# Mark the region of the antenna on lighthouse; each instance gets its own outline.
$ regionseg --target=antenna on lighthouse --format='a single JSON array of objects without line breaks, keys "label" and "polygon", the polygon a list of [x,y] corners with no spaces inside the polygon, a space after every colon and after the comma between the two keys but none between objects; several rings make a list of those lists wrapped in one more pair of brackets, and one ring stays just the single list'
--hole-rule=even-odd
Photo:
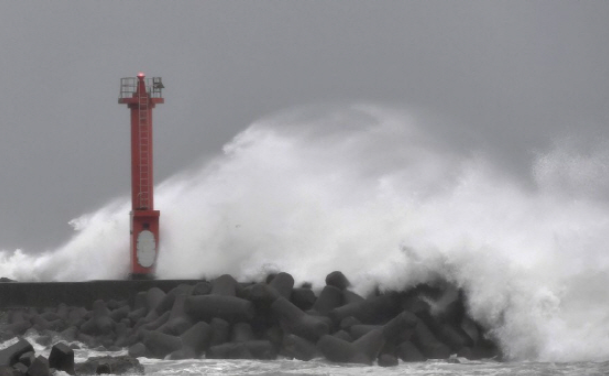
[{"label": "antenna on lighthouse", "polygon": [[159,234],[159,221],[160,211],[154,209],[153,153],[152,110],[156,105],[164,103],[162,92],[164,86],[160,77],[146,78],[144,73],[140,72],[136,77],[121,78],[120,96],[117,103],[127,105],[131,113],[131,171],[132,209],[130,213],[130,233],[131,279],[153,279],[158,254]]}]

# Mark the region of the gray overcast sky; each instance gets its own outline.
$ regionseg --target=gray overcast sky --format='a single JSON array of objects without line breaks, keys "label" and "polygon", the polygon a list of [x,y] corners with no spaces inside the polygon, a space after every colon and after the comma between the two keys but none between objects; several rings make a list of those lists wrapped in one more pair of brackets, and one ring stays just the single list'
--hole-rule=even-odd
[{"label": "gray overcast sky", "polygon": [[475,136],[477,147],[486,148],[516,171],[532,149],[547,146],[554,136],[573,130],[593,138],[609,136],[609,1],[273,1],[4,1],[0,3],[0,178],[0,249],[45,250],[67,240],[69,219],[96,208],[115,197],[129,193],[128,110],[117,104],[119,78],[143,72],[164,78],[166,103],[155,111],[156,177],[160,181],[199,159],[216,155],[226,141],[257,119],[284,108],[313,103],[361,101],[400,103],[425,109],[451,121],[447,124]]}]

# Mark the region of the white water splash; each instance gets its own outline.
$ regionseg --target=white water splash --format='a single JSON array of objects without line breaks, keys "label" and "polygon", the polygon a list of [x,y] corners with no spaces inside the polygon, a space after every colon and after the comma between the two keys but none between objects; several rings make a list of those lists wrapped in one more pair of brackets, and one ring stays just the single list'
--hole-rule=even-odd
[{"label": "white water splash", "polygon": [[[531,167],[532,187],[501,171],[481,154],[462,155],[449,151],[423,131],[416,121],[404,113],[372,106],[355,106],[312,119],[309,112],[292,112],[256,123],[237,136],[215,160],[167,180],[157,187],[156,203],[161,213],[162,241],[157,273],[163,278],[210,278],[227,272],[244,280],[261,278],[266,272],[280,270],[292,273],[296,280],[322,285],[326,274],[341,269],[362,293],[373,288],[398,289],[441,277],[466,290],[471,316],[494,329],[506,353],[514,357],[561,361],[609,358],[609,247],[605,237],[609,232],[609,208],[602,195],[606,189],[609,154],[602,149],[584,154],[562,147],[540,156]],[[20,280],[75,280],[121,278],[128,273],[128,201],[124,199],[73,221],[77,234],[61,248],[38,256],[7,252],[0,253],[0,274]]]}]

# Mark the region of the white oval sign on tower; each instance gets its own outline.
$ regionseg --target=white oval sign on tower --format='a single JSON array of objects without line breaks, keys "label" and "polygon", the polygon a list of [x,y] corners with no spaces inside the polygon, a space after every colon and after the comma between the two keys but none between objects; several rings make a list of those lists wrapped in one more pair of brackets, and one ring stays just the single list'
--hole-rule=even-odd
[{"label": "white oval sign on tower", "polygon": [[147,268],[151,267],[154,263],[156,254],[156,243],[154,235],[151,231],[147,230],[143,230],[138,234],[137,241],[137,259],[139,264],[143,267]]}]

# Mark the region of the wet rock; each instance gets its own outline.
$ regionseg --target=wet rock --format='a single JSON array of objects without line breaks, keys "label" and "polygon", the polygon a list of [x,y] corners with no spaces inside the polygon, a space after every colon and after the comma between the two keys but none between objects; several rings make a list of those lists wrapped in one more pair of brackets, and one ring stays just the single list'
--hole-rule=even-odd
[{"label": "wet rock", "polygon": [[18,342],[4,349],[0,350],[0,366],[11,366],[18,362],[19,357],[24,354],[28,352],[33,352],[34,350],[32,346],[28,341],[24,339],[20,339]]},{"label": "wet rock", "polygon": [[27,373],[29,366],[27,366],[21,363],[16,363],[12,368],[17,371],[21,375],[27,375]]},{"label": "wet rock", "polygon": [[271,326],[266,328],[260,335],[260,339],[265,339],[270,341],[275,347],[279,349],[283,341],[284,333],[278,324],[274,324]]},{"label": "wet rock", "polygon": [[468,347],[472,347],[474,344],[473,340],[463,331],[458,328],[453,327],[452,325],[446,322],[438,326],[436,333],[438,339],[450,347],[453,353],[458,352],[461,348]]},{"label": "wet rock", "polygon": [[127,337],[131,330],[128,324],[129,324],[129,320],[128,319],[124,319],[124,320],[116,324],[114,333],[117,337],[118,338]]},{"label": "wet rock", "polygon": [[[326,284],[318,299],[309,286],[295,288],[292,276],[286,273],[273,274],[263,283],[239,283],[229,275],[224,275],[211,282],[201,282],[193,286],[183,284],[166,293],[156,287],[137,294],[132,307],[124,301],[95,301],[90,312],[82,307],[69,307],[64,304],[57,307],[15,309],[0,317],[0,340],[35,328],[40,332],[36,336],[48,346],[55,335],[69,341],[78,340],[90,347],[103,346],[107,349],[129,348],[129,355],[175,359],[199,358],[205,354],[210,358],[245,359],[274,359],[278,354],[303,361],[324,355],[330,361],[370,364],[377,361],[380,366],[394,366],[398,358],[404,361],[423,361],[427,359],[447,359],[453,353],[469,359],[496,357],[500,354],[494,342],[485,338],[483,329],[465,314],[462,294],[450,287],[419,286],[407,291],[382,293],[378,291],[366,299],[347,289],[350,283],[342,273],[334,272],[327,275]],[[109,362],[91,366],[87,373],[113,372]],[[17,361],[24,367],[30,366],[37,360],[31,351],[28,356],[21,354]],[[71,348],[62,344],[64,353]],[[428,302],[434,302],[433,313]],[[0,358],[7,352],[0,349]],[[50,366],[59,369],[63,366]]]},{"label": "wet rock", "polygon": [[411,339],[418,321],[417,317],[413,314],[407,311],[404,311],[384,325],[383,332],[386,341],[394,344],[398,344]]},{"label": "wet rock", "polygon": [[168,321],[171,313],[167,311],[160,316],[156,316],[156,312],[150,316],[150,314],[145,318],[139,321],[136,327],[140,324],[139,328],[146,330],[155,330],[159,328],[163,325]]},{"label": "wet rock", "polygon": [[24,364],[25,366],[29,367],[32,363],[36,357],[35,352],[33,351],[28,351],[20,356],[18,359],[18,363]]},{"label": "wet rock", "polygon": [[290,298],[290,301],[299,308],[304,311],[306,311],[312,308],[317,298],[314,292],[309,288],[293,288]]},{"label": "wet rock", "polygon": [[188,315],[184,312],[184,302],[186,298],[186,295],[178,295],[175,299],[167,322],[161,327],[158,329],[165,333],[178,336],[183,333],[193,325],[193,322]]},{"label": "wet rock", "polygon": [[180,337],[173,336],[169,335],[156,331],[150,331],[144,335],[144,339],[143,343],[149,351],[152,356],[157,358],[162,359],[167,355],[173,352],[182,348],[182,341]]},{"label": "wet rock", "polygon": [[176,360],[191,359],[195,358],[196,356],[193,350],[192,349],[183,347],[184,348],[182,348],[171,353],[167,358],[172,360]]},{"label": "wet rock", "polygon": [[282,297],[274,302],[271,307],[272,311],[279,320],[281,326],[284,331],[314,341],[329,332],[329,325],[320,318],[306,314],[293,304],[286,299]]},{"label": "wet rock", "polygon": [[147,295],[147,291],[141,291],[136,293],[133,299],[133,303],[132,310],[137,310],[143,308],[147,308],[147,301],[146,297]]},{"label": "wet rock", "polygon": [[217,295],[200,295],[198,296],[191,296],[187,297],[184,303],[184,311],[193,319],[199,321],[208,321],[216,317],[221,318],[229,322],[249,321],[253,319],[255,315],[255,310],[253,305],[250,301],[233,296]]},{"label": "wet rock", "polygon": [[129,317],[127,316],[131,313],[130,307],[125,305],[117,308],[110,312],[110,317],[113,321],[118,322],[119,322],[124,318]]},{"label": "wet rock", "polygon": [[273,279],[276,275],[276,273],[272,273],[272,272],[268,274],[267,275],[265,279],[264,283],[269,284]]},{"label": "wet rock", "polygon": [[400,359],[405,362],[420,362],[428,360],[413,343],[409,341],[405,341],[396,347],[396,356]]},{"label": "wet rock", "polygon": [[156,309],[159,304],[164,298],[166,294],[161,289],[157,287],[153,287],[148,290],[146,294],[146,307],[148,312],[150,313],[154,311],[156,312]]},{"label": "wet rock", "polygon": [[81,332],[93,336],[100,336],[107,335],[113,332],[116,323],[110,316],[110,311],[103,300],[98,300],[93,303],[92,317],[80,326]]},{"label": "wet rock", "polygon": [[370,332],[374,330],[382,328],[382,326],[378,325],[371,325],[357,324],[359,325],[354,325],[350,327],[349,332],[351,336],[355,341]]},{"label": "wet rock", "polygon": [[257,309],[262,309],[264,310],[278,298],[282,295],[277,290],[270,285],[263,283],[257,283],[247,287],[243,289],[242,297],[254,303]]},{"label": "wet rock", "polygon": [[107,303],[107,307],[112,311],[113,311],[122,307],[127,306],[128,306],[128,302],[124,300],[119,301],[119,300],[114,299],[110,299]]},{"label": "wet rock", "polygon": [[299,337],[293,334],[289,334],[284,337],[283,343],[284,353],[285,356],[299,360],[307,361],[320,356],[321,355],[314,343],[311,342],[301,337]]},{"label": "wet rock", "polygon": [[147,315],[147,308],[145,307],[141,307],[141,308],[133,310],[131,310],[127,316],[127,317],[130,321],[132,325],[134,324],[143,318]]},{"label": "wet rock", "polygon": [[37,315],[41,318],[47,321],[48,322],[56,321],[57,320],[61,320],[61,317],[55,312],[48,311],[46,312],[41,313],[43,314]]},{"label": "wet rock", "polygon": [[342,305],[342,293],[340,289],[334,286],[326,285],[322,290],[314,305],[313,306],[313,310],[323,315],[327,315],[330,311]]},{"label": "wet rock", "polygon": [[213,346],[222,344],[228,341],[230,333],[230,324],[225,320],[218,318],[213,318],[210,323],[210,345]]},{"label": "wet rock", "polygon": [[79,327],[83,323],[85,322],[85,316],[87,315],[88,311],[83,307],[74,307],[68,311],[66,322],[66,326],[75,326]]},{"label": "wet rock", "polygon": [[71,375],[75,375],[74,366],[74,351],[70,347],[63,343],[58,343],[52,347],[48,360],[49,362],[49,366],[58,370],[64,371]]},{"label": "wet rock", "polygon": [[382,354],[378,359],[378,365],[381,367],[393,367],[398,365],[398,360],[395,356],[388,354]]},{"label": "wet rock", "polygon": [[32,325],[29,321],[24,320],[20,320],[15,322],[8,325],[3,328],[3,333],[0,334],[1,338],[8,339],[16,336],[23,335],[26,331],[30,329]]},{"label": "wet rock", "polygon": [[462,347],[457,353],[457,357],[462,358],[464,358],[470,360],[476,360],[473,349],[470,347]]},{"label": "wet rock", "polygon": [[41,335],[35,338],[34,340],[36,343],[37,344],[43,347],[47,347],[50,346],[53,340],[52,336],[50,335],[48,335],[44,334],[46,335]]},{"label": "wet rock", "polygon": [[252,327],[249,323],[245,322],[240,322],[234,324],[232,328],[231,339],[230,337],[231,342],[247,342],[255,339],[255,337],[253,332]]},{"label": "wet rock", "polygon": [[211,293],[212,289],[212,284],[207,281],[203,281],[198,283],[192,288],[191,295],[207,295]]},{"label": "wet rock", "polygon": [[42,356],[38,356],[32,363],[28,368],[27,372],[27,376],[50,376],[51,374],[49,363],[47,359]]},{"label": "wet rock", "polygon": [[451,351],[448,346],[439,341],[433,334],[429,328],[420,320],[415,328],[413,338],[413,342],[425,357],[429,359],[447,359],[451,355]]},{"label": "wet rock", "polygon": [[472,340],[474,344],[478,343],[482,336],[481,331],[479,327],[473,320],[466,316],[459,324],[459,328]]},{"label": "wet rock", "polygon": [[135,358],[144,357],[148,355],[148,351],[146,347],[143,343],[139,342],[137,342],[128,348],[128,355]]},{"label": "wet rock", "polygon": [[130,334],[124,337],[117,338],[117,339],[114,345],[118,347],[119,348],[128,348],[132,346],[141,340],[141,338],[139,337],[137,332],[130,332]]},{"label": "wet rock", "polygon": [[218,295],[234,297],[237,295],[238,283],[232,276],[228,274],[224,274],[217,278],[212,281],[212,286],[211,295]]},{"label": "wet rock", "polygon": [[226,343],[224,344],[218,345],[210,347],[206,354],[206,358],[211,359],[254,359],[253,355],[250,352],[247,348],[244,343]]},{"label": "wet rock", "polygon": [[372,297],[358,303],[353,303],[333,309],[329,312],[329,316],[333,319],[334,322],[339,323],[346,317],[353,316],[365,324],[383,324],[401,312],[397,294],[389,293],[382,295]]},{"label": "wet rock", "polygon": [[353,338],[350,333],[345,330],[342,329],[332,334],[335,337],[343,340],[349,342],[353,342]]},{"label": "wet rock", "polygon": [[155,310],[158,314],[161,314],[172,309],[175,305],[175,301],[178,296],[189,295],[192,290],[192,286],[187,285],[185,284],[181,284],[168,292],[158,304]]},{"label": "wet rock", "polygon": [[361,302],[365,300],[365,298],[354,292],[349,290],[343,290],[342,293],[342,305],[344,305]]},{"label": "wet rock", "polygon": [[340,322],[339,327],[340,329],[349,330],[352,326],[357,325],[361,325],[361,322],[353,316],[350,316],[345,318]]},{"label": "wet rock", "polygon": [[184,348],[189,348],[195,356],[200,356],[208,347],[211,341],[212,334],[212,330],[209,324],[202,321],[194,325],[186,331],[180,336]]},{"label": "wet rock", "polygon": [[92,312],[93,316],[109,316],[111,312],[107,305],[105,301],[101,299],[98,299],[93,303],[92,308]]},{"label": "wet rock", "polygon": [[276,275],[268,285],[273,288],[282,296],[287,299],[290,299],[292,291],[294,284],[294,279],[289,273],[281,272]]},{"label": "wet rock", "polygon": [[22,376],[26,374],[22,372],[21,371],[9,366],[0,366],[0,376]]},{"label": "wet rock", "polygon": [[263,360],[274,360],[277,356],[277,352],[275,348],[271,342],[267,340],[250,340],[243,343],[247,349],[254,359]]},{"label": "wet rock", "polygon": [[405,310],[413,314],[425,323],[429,327],[433,327],[437,325],[437,321],[431,314],[431,308],[428,302],[421,299],[419,296],[414,295],[406,298],[402,303]]},{"label": "wet rock", "polygon": [[5,314],[8,316],[4,316],[7,321],[8,324],[12,324],[16,322],[24,321],[28,321],[29,323],[29,317],[25,317],[25,312],[24,312],[20,309],[15,309],[17,310],[12,310]]},{"label": "wet rock", "polygon": [[74,326],[71,326],[57,334],[63,340],[67,342],[71,342],[75,340],[78,332],[78,328]]},{"label": "wet rock", "polygon": [[382,328],[377,328],[368,332],[358,339],[353,342],[353,346],[359,353],[364,355],[364,357],[359,357],[358,361],[368,363],[366,364],[371,364],[378,356],[385,343],[385,341]]},{"label": "wet rock", "polygon": [[86,322],[81,325],[80,329],[82,333],[93,336],[99,336],[108,334],[112,332],[116,323],[108,316],[104,316],[102,317],[94,317],[90,319]]},{"label": "wet rock", "polygon": [[107,357],[92,357],[88,359],[85,362],[76,364],[75,369],[77,375],[109,374],[113,374],[117,375],[124,374],[144,374],[144,369],[137,359],[129,356]]},{"label": "wet rock", "polygon": [[57,308],[56,313],[59,319],[66,321],[68,316],[69,311],[69,307],[65,304],[64,303],[60,303]]},{"label": "wet rock", "polygon": [[329,361],[343,363],[356,362],[358,353],[355,347],[350,343],[341,339],[328,335],[323,335],[317,343],[317,348],[322,355]]},{"label": "wet rock", "polygon": [[333,286],[339,289],[339,290],[343,290],[347,289],[350,285],[350,283],[343,273],[339,271],[335,271],[328,274],[325,279],[326,285]]},{"label": "wet rock", "polygon": [[474,358],[477,359],[489,359],[493,358],[497,359],[501,359],[502,355],[499,349],[495,343],[489,339],[483,337],[477,342],[473,348]]}]

